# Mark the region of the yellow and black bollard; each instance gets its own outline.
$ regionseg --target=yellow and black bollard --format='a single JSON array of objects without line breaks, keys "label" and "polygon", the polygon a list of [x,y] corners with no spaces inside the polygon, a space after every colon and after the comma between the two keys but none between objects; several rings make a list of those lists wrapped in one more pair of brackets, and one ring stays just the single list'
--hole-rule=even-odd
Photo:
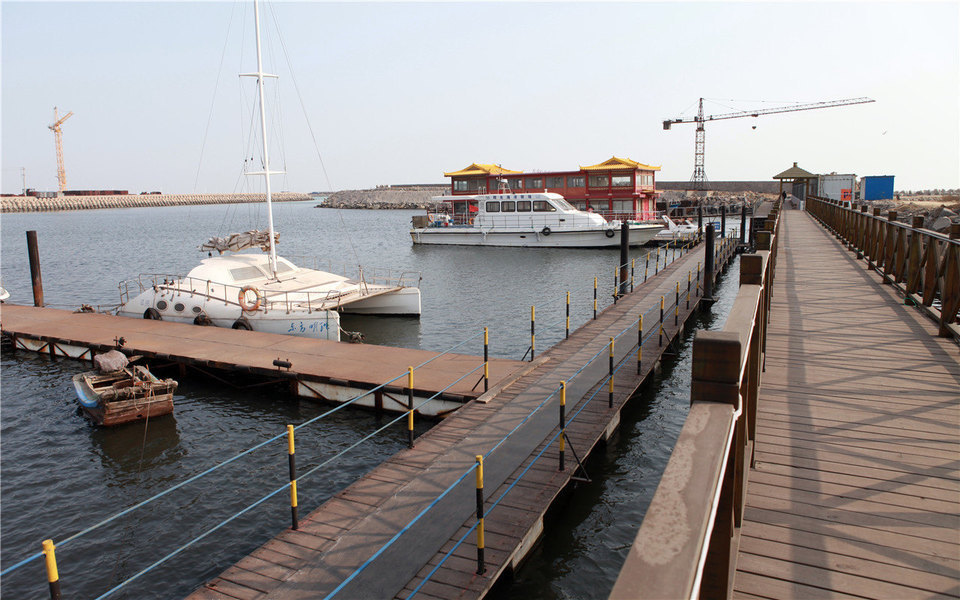
[{"label": "yellow and black bollard", "polygon": [[631,259],[630,276],[630,292],[632,293],[634,290],[634,283],[635,263],[635,259]]},{"label": "yellow and black bollard", "polygon": [[658,274],[659,270],[659,264],[660,248],[659,245],[656,249],[656,254],[655,271],[655,275]]},{"label": "yellow and black bollard", "polygon": [[292,530],[298,530],[298,506],[297,483],[295,456],[295,448],[294,425],[287,424],[288,442],[288,461],[290,485],[290,491]]},{"label": "yellow and black bollard", "polygon": [[686,308],[689,309],[690,307],[690,293],[691,289],[692,271],[688,269],[688,279],[686,297]]},{"label": "yellow and black bollard", "polygon": [[619,293],[619,266],[614,270],[613,291],[613,301],[615,305],[618,299]]},{"label": "yellow and black bollard", "polygon": [[489,347],[488,328],[484,326],[484,369],[483,373],[484,381],[484,392],[487,392],[489,388]]},{"label": "yellow and black bollard", "polygon": [[593,315],[594,321],[597,317],[597,310],[598,306],[597,301],[597,293],[598,281],[597,277],[594,277],[593,296]]},{"label": "yellow and black bollard", "polygon": [[43,553],[45,557],[46,568],[50,594],[51,600],[61,600],[61,592],[58,572],[55,555],[55,546],[51,538],[42,542]]},{"label": "yellow and black bollard", "polygon": [[559,445],[559,471],[565,471],[565,424],[566,420],[565,415],[566,391],[566,381],[560,381],[560,396],[559,419],[560,434]]},{"label": "yellow and black bollard", "polygon": [[696,293],[697,297],[700,297],[701,283],[701,264],[698,260],[697,267],[697,286]]},{"label": "yellow and black bollard", "polygon": [[608,407],[613,409],[614,385],[614,350],[615,338],[610,336],[609,349],[609,377],[608,400]]},{"label": "yellow and black bollard", "polygon": [[638,320],[638,340],[637,363],[637,374],[640,375],[642,371],[641,370],[642,356],[643,334],[643,315],[641,314]]},{"label": "yellow and black bollard", "polygon": [[569,338],[570,332],[570,293],[569,290],[566,294],[566,320],[565,339]]},{"label": "yellow and black bollard", "polygon": [[664,296],[661,296],[660,301],[660,308],[659,331],[659,335],[658,346],[662,346],[663,338],[663,328],[664,306]]},{"label": "yellow and black bollard", "polygon": [[679,298],[680,290],[679,281],[677,279],[675,290],[675,326],[678,326]]},{"label": "yellow and black bollard", "polygon": [[408,448],[414,448],[414,402],[413,379],[413,374],[414,370],[412,366],[408,368]]},{"label": "yellow and black bollard", "polygon": [[476,501],[478,525],[477,526],[477,567],[476,574],[481,575],[485,572],[484,557],[485,540],[484,539],[484,517],[483,494],[483,455],[476,455]]},{"label": "yellow and black bollard", "polygon": [[644,282],[646,282],[648,275],[650,252],[648,251],[646,255],[645,261],[644,276]]},{"label": "yellow and black bollard", "polygon": [[531,362],[533,362],[535,355],[535,306],[531,306],[531,358]]}]

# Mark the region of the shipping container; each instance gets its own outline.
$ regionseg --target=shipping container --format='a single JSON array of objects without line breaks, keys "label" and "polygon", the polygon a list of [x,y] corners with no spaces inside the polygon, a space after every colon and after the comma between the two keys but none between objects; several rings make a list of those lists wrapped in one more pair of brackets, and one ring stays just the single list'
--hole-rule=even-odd
[{"label": "shipping container", "polygon": [[866,201],[873,200],[885,200],[894,198],[894,176],[890,175],[882,176],[865,176],[861,178],[861,199]]},{"label": "shipping container", "polygon": [[818,196],[835,200],[849,202],[853,200],[853,196],[856,185],[856,174],[840,174],[832,173],[827,175],[820,175],[818,178]]}]

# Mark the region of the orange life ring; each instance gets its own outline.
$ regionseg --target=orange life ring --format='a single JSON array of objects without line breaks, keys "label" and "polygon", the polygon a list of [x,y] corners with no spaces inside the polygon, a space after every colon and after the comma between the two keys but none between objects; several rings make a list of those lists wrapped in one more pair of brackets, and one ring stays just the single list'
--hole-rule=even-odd
[{"label": "orange life ring", "polygon": [[[252,312],[256,311],[260,308],[263,298],[259,290],[253,286],[245,286],[239,291],[238,302],[242,310],[246,312]],[[246,294],[249,291],[255,292],[256,300],[252,305],[247,303]]]}]

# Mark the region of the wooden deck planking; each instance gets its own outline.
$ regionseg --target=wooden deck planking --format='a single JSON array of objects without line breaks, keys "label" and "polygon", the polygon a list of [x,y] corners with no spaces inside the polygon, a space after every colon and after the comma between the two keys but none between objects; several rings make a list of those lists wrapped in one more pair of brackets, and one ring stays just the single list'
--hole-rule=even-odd
[{"label": "wooden deck planking", "polygon": [[[96,313],[74,313],[64,310],[3,304],[3,330],[6,334],[93,348],[100,352],[113,348],[117,337],[126,338],[125,349],[135,354],[171,360],[198,367],[212,367],[274,375],[279,371],[272,363],[277,357],[292,362],[291,373],[306,381],[337,381],[372,388],[407,372],[409,366],[416,366],[437,356],[437,352],[383,346],[337,342],[250,331],[121,317]],[[481,364],[483,358],[462,354],[446,354],[415,370],[414,388],[430,394],[438,392]],[[505,359],[490,359],[490,385],[494,387],[528,366],[521,362]],[[482,393],[472,389],[478,376],[467,378],[451,387],[448,393],[470,399]],[[401,378],[391,386],[398,389],[406,386],[406,378]]]},{"label": "wooden deck planking", "polygon": [[[474,454],[485,453],[527,416],[563,380],[569,380],[587,358],[607,346],[610,335],[616,335],[639,315],[639,305],[645,309],[659,303],[661,293],[672,299],[674,279],[664,277],[652,281],[624,299],[538,358],[534,368],[494,395],[469,404],[417,439],[415,448],[398,453],[369,473],[364,479],[392,484],[390,488],[375,488],[361,480],[322,505],[308,517],[309,522],[336,522],[329,509],[335,502],[353,498],[368,513],[344,526],[349,528],[331,546],[321,548],[265,596],[273,598],[311,598],[325,596],[474,462]],[[476,597],[483,594],[516,554],[522,541],[530,534],[573,470],[576,462],[568,449],[566,472],[557,471],[557,450],[555,444],[486,518],[486,575],[477,577],[475,535],[470,535],[417,593],[417,597]],[[476,520],[472,473],[372,565],[337,595],[344,597],[384,597],[395,594],[405,597],[455,544]],[[485,460],[487,505],[492,503],[557,429],[556,400],[524,423],[513,437]],[[582,456],[596,443],[640,380],[636,375],[636,357],[631,357],[615,381],[616,407],[609,411],[605,384],[592,403],[568,429],[569,438]],[[568,419],[574,413],[577,401],[595,389],[608,370],[605,353],[568,387]],[[658,355],[656,334],[644,344],[644,375],[652,369]],[[702,249],[681,259],[666,269],[668,276],[694,266],[702,256]],[[617,348],[617,363],[623,360],[636,338],[635,328]],[[665,320],[666,342],[677,333],[671,318]],[[645,332],[655,331],[656,319],[645,319]],[[260,550],[295,532],[287,530]],[[219,578],[208,583],[208,588],[219,588]],[[682,300],[681,323],[686,316]],[[270,564],[261,566],[279,574]],[[264,580],[250,582],[260,587]]]},{"label": "wooden deck planking", "polygon": [[794,211],[784,211],[757,425],[756,466],[750,471],[733,597],[796,598],[835,597],[960,597],[960,426],[960,354],[954,342],[936,337],[938,327],[909,306],[804,213]]}]

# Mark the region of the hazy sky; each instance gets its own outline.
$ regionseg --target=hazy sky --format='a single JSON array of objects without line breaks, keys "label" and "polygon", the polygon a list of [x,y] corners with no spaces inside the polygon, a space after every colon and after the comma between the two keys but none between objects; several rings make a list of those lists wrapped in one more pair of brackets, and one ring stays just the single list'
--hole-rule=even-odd
[{"label": "hazy sky", "polygon": [[[713,122],[706,125],[706,174],[711,180],[766,179],[797,162],[809,171],[896,175],[896,189],[960,187],[960,55],[958,2],[752,3],[550,3],[357,3],[289,2],[262,5],[266,69],[281,76],[267,83],[272,142],[271,161],[289,174],[275,179],[274,188],[301,191],[371,187],[379,184],[444,182],[443,173],[480,161],[519,170],[572,170],[616,155],[663,167],[658,179],[688,180],[693,170],[694,124],[662,130],[663,119],[694,114],[698,97],[709,98],[707,114],[863,96],[877,100],[872,104]],[[260,188],[240,175],[246,158],[257,155],[250,142],[254,80],[236,74],[254,70],[252,2],[12,2],[2,1],[2,191],[19,193],[23,166],[28,188],[57,189],[52,107],[76,113],[62,127],[68,188],[177,192],[225,192]]]}]

